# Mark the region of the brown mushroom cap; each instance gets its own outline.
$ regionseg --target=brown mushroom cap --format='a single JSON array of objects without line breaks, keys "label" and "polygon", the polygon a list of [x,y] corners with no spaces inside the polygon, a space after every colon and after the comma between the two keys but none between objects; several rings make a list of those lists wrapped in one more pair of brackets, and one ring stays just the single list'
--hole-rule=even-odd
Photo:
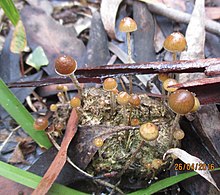
[{"label": "brown mushroom cap", "polygon": [[190,92],[186,90],[180,89],[171,94],[170,95],[168,98],[168,104],[171,109],[176,113],[184,115],[190,112],[194,106],[195,102],[194,97],[191,92]]},{"label": "brown mushroom cap", "polygon": [[137,30],[137,25],[135,21],[131,18],[130,17],[127,17],[123,18],[120,22],[119,26],[119,30],[122,32],[132,32]]},{"label": "brown mushroom cap", "polygon": [[68,76],[72,74],[76,71],[77,67],[77,63],[71,56],[61,55],[63,56],[59,56],[55,61],[55,69],[56,73],[62,76]]},{"label": "brown mushroom cap", "polygon": [[187,43],[185,38],[184,35],[179,32],[174,32],[170,34],[165,40],[163,45],[166,50],[170,52],[181,52],[187,49]]}]

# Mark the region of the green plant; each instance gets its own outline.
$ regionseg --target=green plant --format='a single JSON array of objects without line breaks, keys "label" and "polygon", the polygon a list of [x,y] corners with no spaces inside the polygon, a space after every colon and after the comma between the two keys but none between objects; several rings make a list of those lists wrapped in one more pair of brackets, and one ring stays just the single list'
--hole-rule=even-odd
[{"label": "green plant", "polygon": [[0,78],[0,104],[15,120],[25,131],[27,133],[31,136],[33,140],[37,142],[41,147],[47,148],[47,149],[51,147],[52,145],[45,133],[44,131],[36,131],[33,126],[34,120],[32,116],[31,115],[21,103],[7,87],[4,82]]},{"label": "green plant", "polygon": [[19,13],[14,4],[12,0],[1,0],[0,3],[0,5],[4,11],[7,16],[15,27],[16,23],[17,24],[20,18],[20,17]]}]

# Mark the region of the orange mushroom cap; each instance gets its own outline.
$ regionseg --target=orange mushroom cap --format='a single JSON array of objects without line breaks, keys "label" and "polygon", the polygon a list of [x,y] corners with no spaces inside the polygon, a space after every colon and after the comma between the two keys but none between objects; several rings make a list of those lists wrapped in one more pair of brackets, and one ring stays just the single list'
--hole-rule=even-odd
[{"label": "orange mushroom cap", "polygon": [[127,17],[123,18],[120,22],[119,26],[119,30],[122,32],[132,32],[137,30],[137,25],[135,21],[131,18],[130,17]]},{"label": "orange mushroom cap", "polygon": [[187,43],[185,38],[184,35],[179,32],[174,32],[170,34],[165,40],[163,45],[166,50],[170,52],[181,52],[187,49]]}]

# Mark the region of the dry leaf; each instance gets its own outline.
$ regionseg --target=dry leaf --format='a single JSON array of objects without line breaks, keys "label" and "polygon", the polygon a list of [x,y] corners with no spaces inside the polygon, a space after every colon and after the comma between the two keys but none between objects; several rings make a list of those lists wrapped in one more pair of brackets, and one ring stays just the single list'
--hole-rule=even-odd
[{"label": "dry leaf", "polygon": [[12,154],[12,155],[9,160],[8,162],[13,164],[20,163],[26,163],[25,159],[24,158],[24,154],[23,154],[21,149],[20,147],[20,143],[18,143]]},{"label": "dry leaf", "polygon": [[63,140],[61,144],[61,147],[55,158],[51,164],[49,168],[40,182],[37,187],[32,194],[33,195],[46,194],[49,190],[52,185],[62,169],[66,161],[67,155],[67,150],[69,145],[77,130],[78,117],[75,109],[73,109],[71,113],[70,117],[68,121],[65,134]]},{"label": "dry leaf", "polygon": [[119,6],[122,1],[123,0],[110,0],[112,1],[106,0],[102,0],[100,10],[102,20],[104,27],[108,34],[112,39],[117,39],[115,33],[115,25],[116,17],[118,9]]},{"label": "dry leaf", "polygon": [[171,154],[175,155],[177,157],[181,160],[186,164],[189,164],[194,167],[194,171],[201,175],[203,177],[212,184],[220,191],[220,190],[212,177],[206,165],[206,170],[198,170],[199,168],[199,164],[205,165],[205,162],[204,162],[198,158],[189,154],[185,151],[178,148],[173,148],[171,149],[170,149],[164,154],[163,159],[165,159],[166,155]]},{"label": "dry leaf", "polygon": [[25,48],[27,44],[26,37],[25,29],[21,20],[19,20],[16,26],[14,31],[13,36],[10,47],[11,52],[16,53],[21,53]]},{"label": "dry leaf", "polygon": [[[205,36],[205,4],[204,0],[196,0],[194,8],[189,24],[187,28],[185,37],[187,42],[187,47],[188,45],[187,51],[182,52],[180,58],[182,60],[188,60],[199,59],[204,58],[204,54]],[[205,76],[203,73],[196,73],[192,74],[182,74],[178,77],[180,82],[184,82],[188,80],[192,80],[202,78]],[[195,28],[196,26],[196,30],[195,32]]]}]

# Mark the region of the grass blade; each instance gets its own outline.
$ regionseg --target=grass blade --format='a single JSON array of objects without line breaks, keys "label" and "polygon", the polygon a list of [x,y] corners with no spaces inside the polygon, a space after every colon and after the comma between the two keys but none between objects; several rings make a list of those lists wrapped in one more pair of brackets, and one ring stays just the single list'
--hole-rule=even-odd
[{"label": "grass blade", "polygon": [[[8,164],[0,161],[0,175],[13,181],[21,184],[34,189],[34,187],[35,189],[42,178],[41,177],[34,174],[18,168]],[[60,184],[53,184],[53,185],[48,194],[59,195],[64,195],[62,194],[69,195],[73,195],[71,194],[80,195],[86,195],[86,194],[73,189],[67,187]]]},{"label": "grass blade", "polygon": [[32,116],[21,103],[7,87],[4,82],[0,78],[0,104],[16,121],[24,130],[27,133],[31,136],[33,140],[37,142],[41,147],[47,148],[47,149],[51,147],[52,145],[45,133],[44,131],[38,131],[33,128],[33,126],[34,120]]},{"label": "grass blade", "polygon": [[6,15],[10,20],[14,26],[16,25],[20,18],[19,12],[17,10],[12,0],[1,0],[0,3],[0,5],[4,11]]},{"label": "grass blade", "polygon": [[[155,193],[159,191],[175,184],[184,180],[193,176],[197,175],[197,173],[195,172],[189,172],[178,175],[170,177],[159,181],[153,184],[149,187],[146,189],[139,190],[135,192],[127,194],[130,195],[149,195]],[[212,171],[219,171],[220,169],[220,168],[217,168]]]}]

